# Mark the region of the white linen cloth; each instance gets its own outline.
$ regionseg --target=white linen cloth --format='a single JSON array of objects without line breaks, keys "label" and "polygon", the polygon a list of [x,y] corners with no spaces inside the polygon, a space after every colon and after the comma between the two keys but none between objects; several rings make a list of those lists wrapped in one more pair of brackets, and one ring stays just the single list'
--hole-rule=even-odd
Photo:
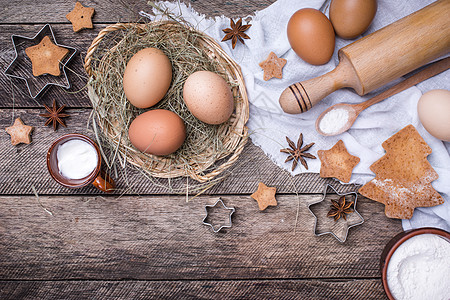
[{"label": "white linen cloth", "polygon": [[[431,184],[445,198],[445,204],[429,208],[417,208],[411,220],[403,220],[403,229],[408,229],[429,226],[441,228],[450,232],[450,143],[440,141],[429,134],[420,123],[417,112],[417,103],[422,93],[432,89],[450,89],[450,69],[369,108],[360,115],[350,130],[335,137],[325,137],[318,134],[315,129],[315,121],[319,114],[331,105],[342,102],[351,103],[358,103],[368,99],[381,91],[376,91],[363,97],[358,96],[353,90],[345,89],[332,93],[309,111],[298,115],[290,115],[283,112],[278,102],[281,92],[291,84],[321,75],[335,68],[338,63],[337,53],[339,49],[354,41],[336,37],[336,45],[333,57],[329,63],[321,66],[313,66],[300,59],[291,48],[286,35],[287,24],[292,14],[299,9],[309,7],[319,9],[325,0],[279,0],[270,6],[249,16],[252,26],[246,33],[252,38],[245,41],[245,46],[238,41],[235,50],[231,46],[231,42],[220,42],[224,35],[222,29],[229,28],[229,18],[224,17],[208,18],[177,2],[160,2],[176,15],[180,15],[197,28],[217,40],[221,46],[241,67],[244,76],[250,103],[250,116],[248,125],[252,142],[261,148],[271,160],[281,168],[286,169],[294,175],[304,172],[320,172],[320,159],[308,160],[309,171],[300,165],[292,173],[290,164],[284,163],[286,155],[279,150],[288,146],[285,140],[286,135],[296,142],[299,134],[303,133],[305,143],[316,142],[310,152],[317,156],[317,150],[331,148],[339,139],[343,140],[349,152],[362,159],[353,171],[351,183],[365,183],[376,176],[369,169],[370,165],[385,154],[381,144],[387,139],[408,124],[413,124],[434,152],[427,159],[439,175],[439,179]],[[378,10],[370,27],[363,35],[369,34],[433,2],[432,0],[378,0]],[[283,79],[263,80],[263,71],[258,64],[266,58],[272,50],[279,57],[287,59],[287,63],[283,70]]]}]

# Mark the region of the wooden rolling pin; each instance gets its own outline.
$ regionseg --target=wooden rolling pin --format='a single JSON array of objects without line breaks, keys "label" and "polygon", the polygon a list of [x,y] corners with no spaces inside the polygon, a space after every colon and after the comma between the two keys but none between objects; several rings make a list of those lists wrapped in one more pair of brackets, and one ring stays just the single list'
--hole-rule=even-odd
[{"label": "wooden rolling pin", "polygon": [[279,101],[282,108],[286,113],[295,114],[305,112],[329,94],[344,87],[351,87],[361,96],[388,83],[393,80],[402,76],[450,52],[450,0],[439,0],[420,10],[393,23],[339,50],[338,54],[339,60],[338,66],[330,72],[318,77],[291,85],[281,93]]}]

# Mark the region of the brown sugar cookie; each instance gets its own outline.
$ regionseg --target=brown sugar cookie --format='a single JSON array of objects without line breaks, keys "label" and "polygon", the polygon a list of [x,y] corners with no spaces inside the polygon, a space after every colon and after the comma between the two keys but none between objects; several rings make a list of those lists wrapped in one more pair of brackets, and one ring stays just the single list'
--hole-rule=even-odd
[{"label": "brown sugar cookie", "polygon": [[371,165],[370,169],[376,174],[376,177],[359,189],[359,193],[368,198],[381,203],[385,204],[385,213],[388,218],[409,219],[413,216],[413,212],[416,207],[429,207],[441,204],[445,201],[440,194],[432,187],[431,182],[438,179],[438,175],[427,160],[427,156],[432,153],[431,149],[412,125],[408,125],[384,142],[382,146],[386,151],[385,155],[377,161]]},{"label": "brown sugar cookie", "polygon": [[11,142],[14,146],[19,144],[20,143],[30,144],[31,143],[31,139],[30,135],[34,128],[31,126],[25,125],[21,119],[17,117],[13,125],[13,126],[8,127],[4,130],[11,136]]},{"label": "brown sugar cookie", "polygon": [[260,182],[258,185],[258,188],[256,192],[251,195],[251,198],[255,199],[258,203],[259,208],[261,211],[266,209],[269,206],[277,206],[277,202],[275,196],[276,192],[276,188],[274,187],[267,187],[264,183]]},{"label": "brown sugar cookie", "polygon": [[319,150],[317,153],[321,163],[320,173],[320,177],[324,178],[333,177],[338,179],[343,182],[347,183],[350,181],[353,168],[360,162],[360,158],[352,155],[348,152],[343,141],[339,140],[331,149],[327,150]]},{"label": "brown sugar cookie", "polygon": [[260,63],[259,65],[264,71],[264,75],[263,80],[267,81],[274,77],[281,79],[282,79],[282,70],[285,65],[286,65],[287,61],[287,60],[282,58],[278,58],[276,54],[274,52],[270,52],[270,53],[267,59]]},{"label": "brown sugar cookie", "polygon": [[74,32],[77,32],[83,29],[88,28],[93,28],[92,19],[92,17],[94,13],[94,8],[88,7],[84,7],[80,2],[76,2],[74,9],[66,15],[66,18],[72,23]]},{"label": "brown sugar cookie", "polygon": [[58,76],[61,74],[60,67],[60,63],[69,52],[69,50],[65,48],[56,45],[50,40],[49,36],[45,36],[38,45],[26,48],[25,51],[26,54],[30,59],[32,63],[32,70],[34,76],[39,76],[43,74],[48,74]]}]

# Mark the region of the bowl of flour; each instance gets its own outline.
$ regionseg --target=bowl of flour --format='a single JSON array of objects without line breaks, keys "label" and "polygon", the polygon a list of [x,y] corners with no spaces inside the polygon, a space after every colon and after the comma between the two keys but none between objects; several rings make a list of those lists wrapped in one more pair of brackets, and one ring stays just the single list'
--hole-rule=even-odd
[{"label": "bowl of flour", "polygon": [[393,238],[386,246],[381,257],[381,263],[382,281],[385,292],[389,299],[396,300],[420,300],[424,299],[431,300],[450,300],[450,233],[440,229],[434,228],[421,228],[403,232]]}]

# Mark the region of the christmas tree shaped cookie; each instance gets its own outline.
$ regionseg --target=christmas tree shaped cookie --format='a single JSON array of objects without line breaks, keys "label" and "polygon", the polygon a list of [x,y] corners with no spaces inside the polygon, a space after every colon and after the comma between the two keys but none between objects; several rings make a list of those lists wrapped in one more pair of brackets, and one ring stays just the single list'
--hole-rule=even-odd
[{"label": "christmas tree shaped cookie", "polygon": [[445,201],[440,194],[432,187],[431,182],[435,180],[439,177],[426,158],[432,151],[430,148],[412,125],[408,125],[397,133],[385,141],[382,146],[386,151],[385,155],[377,161],[371,165],[370,169],[376,174],[375,178],[360,188],[359,193],[368,198],[384,204],[386,216],[391,218],[406,219],[411,219],[415,207],[429,207],[441,204]]}]

